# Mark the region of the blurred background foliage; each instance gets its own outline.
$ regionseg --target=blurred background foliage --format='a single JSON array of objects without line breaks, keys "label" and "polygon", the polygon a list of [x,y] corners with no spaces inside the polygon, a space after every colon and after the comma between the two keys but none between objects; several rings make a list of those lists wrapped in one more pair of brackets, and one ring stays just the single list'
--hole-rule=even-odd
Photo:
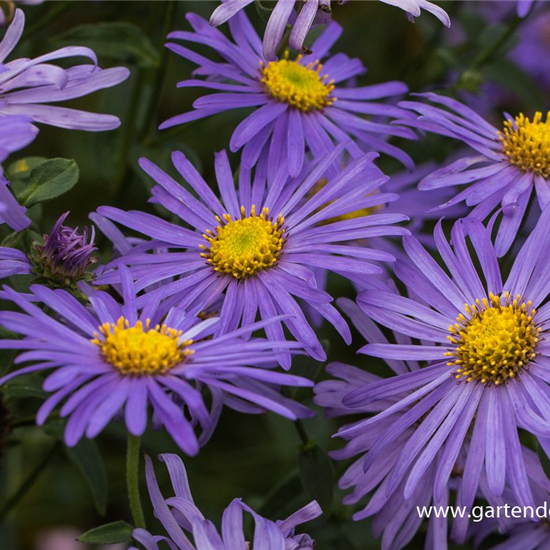
[{"label": "blurred background foliage", "polygon": [[[59,215],[70,209],[69,225],[89,225],[88,213],[105,204],[151,211],[147,202],[151,181],[138,170],[137,159],[146,155],[171,173],[170,151],[182,149],[211,182],[213,153],[226,147],[242,113],[230,112],[160,133],[156,128],[166,118],[188,110],[201,92],[176,88],[176,83],[191,76],[192,65],[163,48],[167,31],[187,28],[185,13],[192,10],[207,18],[217,3],[208,1],[93,1],[53,2],[24,7],[28,27],[14,56],[36,56],[63,45],[87,45],[98,53],[102,67],[124,65],[133,71],[130,79],[117,87],[73,102],[76,107],[119,115],[123,126],[114,132],[93,134],[42,127],[38,138],[23,154],[75,159],[81,172],[78,184],[61,198],[30,210],[40,230],[46,232]],[[512,2],[444,2],[454,23],[450,31],[426,13],[412,25],[401,11],[375,1],[365,1],[333,6],[334,18],[344,26],[344,33],[334,49],[361,59],[370,71],[360,80],[369,84],[391,80],[404,80],[412,91],[439,90],[472,101],[498,122],[503,111],[531,113],[548,105],[547,93],[505,55],[518,39],[515,27],[522,24],[513,17],[502,24],[481,14],[514,7]],[[341,505],[342,491],[331,490],[346,464],[328,462],[325,451],[342,446],[332,435],[339,422],[323,420],[322,413],[298,426],[274,415],[248,416],[226,410],[211,442],[201,452],[199,457],[185,459],[197,504],[206,517],[218,518],[231,499],[240,496],[260,513],[273,519],[282,518],[315,497],[323,500],[327,514],[307,527],[321,550],[363,550],[380,547],[371,537],[369,522],[351,522],[352,508]],[[0,550],[41,550],[40,541],[44,530],[67,525],[82,532],[101,524],[129,518],[124,481],[125,430],[113,424],[93,443],[86,442],[69,452],[59,443],[60,429],[54,420],[45,430],[34,427],[34,415],[42,398],[39,376],[27,376],[19,385],[13,384],[0,409]],[[375,361],[354,354],[363,343],[358,333],[349,349],[332,329],[321,328],[322,337],[331,342],[329,358],[363,366],[387,376],[389,372]],[[429,158],[441,161],[452,151],[449,141],[432,136],[403,146],[418,163]],[[148,455],[178,451],[166,434],[150,430],[143,441]],[[313,378],[323,376],[323,366],[302,358],[296,366],[297,373]],[[144,487],[143,498],[150,532],[159,533]],[[337,280],[331,282],[334,295],[353,297],[353,290]],[[254,4],[247,10],[258,30],[266,25]],[[391,161],[382,158],[379,165],[390,174],[400,168]],[[100,256],[109,259],[109,244],[99,236]],[[14,497],[18,506],[5,518],[1,513]],[[164,488],[168,489],[162,465],[156,464]],[[2,353],[1,373],[10,361],[9,353]],[[409,547],[422,548],[422,532]],[[311,405],[311,393],[301,392],[299,398]],[[495,96],[489,90],[496,84],[502,92]],[[479,56],[489,51],[488,60]]]}]

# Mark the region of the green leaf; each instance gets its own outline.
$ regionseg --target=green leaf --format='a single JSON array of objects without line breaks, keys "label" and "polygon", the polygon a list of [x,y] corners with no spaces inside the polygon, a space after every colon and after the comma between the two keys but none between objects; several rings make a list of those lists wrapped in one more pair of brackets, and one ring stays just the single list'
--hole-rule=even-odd
[{"label": "green leaf", "polygon": [[31,171],[39,165],[48,160],[46,157],[32,156],[23,158],[11,163],[8,167],[6,171],[9,180],[13,183],[27,183],[30,177]]},{"label": "green leaf", "polygon": [[325,513],[329,512],[332,506],[334,486],[334,472],[332,462],[327,453],[324,449],[317,445],[312,445],[301,450],[298,461],[300,473],[303,485],[310,497],[318,502]]},{"label": "green leaf", "polygon": [[79,170],[75,161],[70,159],[56,158],[41,163],[31,170],[29,180],[27,184],[17,197],[20,203],[29,208],[36,204],[53,199],[67,192],[77,183],[79,176]]},{"label": "green leaf", "polygon": [[[100,515],[105,515],[108,501],[108,485],[106,472],[101,455],[95,442],[87,439],[82,439],[79,444],[72,448],[65,448],[66,453],[69,458],[79,469],[88,483],[96,509]],[[125,542],[123,541],[114,541],[117,542]]]},{"label": "green leaf", "polygon": [[54,38],[54,42],[59,45],[76,45],[90,47],[98,54],[126,63],[133,63],[144,68],[153,68],[159,65],[160,56],[147,35],[136,25],[124,22],[105,22],[97,24],[78,26]]},{"label": "green leaf", "polygon": [[132,533],[134,529],[131,525],[123,521],[119,521],[91,529],[82,535],[77,540],[80,542],[90,544],[117,544],[130,542],[132,538]]},{"label": "green leaf", "polygon": [[36,374],[28,374],[16,378],[11,381],[5,386],[4,391],[6,398],[24,398],[35,397],[44,398],[48,395],[42,388],[44,380],[43,378]]}]

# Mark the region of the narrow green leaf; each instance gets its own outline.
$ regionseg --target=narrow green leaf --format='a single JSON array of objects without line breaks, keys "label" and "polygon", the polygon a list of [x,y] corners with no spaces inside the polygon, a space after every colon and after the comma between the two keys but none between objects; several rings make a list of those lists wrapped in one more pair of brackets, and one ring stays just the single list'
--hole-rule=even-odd
[{"label": "narrow green leaf", "polygon": [[88,483],[96,509],[100,515],[105,515],[108,501],[108,486],[107,477],[103,461],[97,445],[94,441],[86,439],[82,439],[79,444],[72,448],[65,448],[67,456],[79,469]]},{"label": "narrow green leaf", "polygon": [[329,512],[332,506],[334,486],[334,472],[332,462],[325,450],[318,445],[312,445],[301,450],[298,461],[300,473],[303,485],[310,497],[318,502],[325,513]]},{"label": "narrow green leaf", "polygon": [[132,538],[133,527],[129,524],[123,521],[119,521],[91,529],[82,535],[77,540],[80,542],[90,544],[117,544],[130,542]]},{"label": "narrow green leaf", "polygon": [[77,183],[79,176],[78,166],[74,160],[59,158],[44,161],[33,169],[32,169],[28,183],[17,197],[20,202],[28,208],[38,203],[53,199],[67,192]]},{"label": "narrow green leaf", "polygon": [[54,42],[59,45],[78,45],[93,48],[96,53],[119,61],[134,63],[144,68],[153,68],[159,64],[160,56],[147,34],[136,25],[124,22],[104,22],[97,24],[78,26],[54,38]]}]

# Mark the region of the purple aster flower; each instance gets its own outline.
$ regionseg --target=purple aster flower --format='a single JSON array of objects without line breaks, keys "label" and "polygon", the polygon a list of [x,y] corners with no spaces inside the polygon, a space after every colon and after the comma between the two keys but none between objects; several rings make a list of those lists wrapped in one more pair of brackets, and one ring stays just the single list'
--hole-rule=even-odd
[{"label": "purple aster flower", "polygon": [[303,168],[307,150],[316,158],[321,158],[331,151],[335,143],[345,143],[352,157],[357,158],[362,155],[362,148],[392,155],[408,167],[412,167],[412,160],[397,147],[386,142],[388,136],[398,136],[411,139],[416,137],[411,129],[365,119],[365,115],[387,118],[401,118],[411,116],[410,112],[392,105],[377,101],[402,95],[408,90],[402,82],[391,82],[363,87],[343,86],[351,79],[366,72],[359,59],[351,59],[342,53],[331,56],[328,52],[343,31],[337,23],[331,23],[312,47],[312,54],[292,59],[286,54],[281,60],[268,62],[262,55],[259,38],[244,13],[240,13],[229,21],[234,43],[194,13],[186,16],[195,32],[177,31],[170,34],[169,38],[207,45],[226,61],[222,63],[212,61],[179,44],[167,43],[168,48],[198,66],[193,75],[203,77],[179,82],[178,87],[199,87],[217,91],[196,100],[192,111],[173,117],[159,127],[163,129],[238,108],[256,108],[234,129],[229,148],[234,152],[242,149],[242,163],[245,168],[252,168],[262,156],[268,157],[270,181],[280,181],[289,176],[296,177]]},{"label": "purple aster flower", "polygon": [[[263,55],[270,61],[277,59],[277,52],[288,24],[292,24],[292,30],[289,37],[289,47],[309,54],[308,48],[304,47],[304,42],[311,28],[316,24],[325,24],[330,21],[331,13],[331,0],[308,0],[297,3],[293,0],[277,0],[266,27],[263,42]],[[421,14],[422,9],[434,14],[440,21],[448,27],[450,26],[450,20],[446,12],[438,6],[426,0],[380,0],[383,2],[403,9],[413,19]],[[210,21],[211,25],[217,26],[228,21],[255,0],[224,0],[213,12]]]},{"label": "purple aster flower", "polygon": [[[313,501],[284,520],[275,522],[262,517],[249,507],[240,499],[234,499],[223,513],[220,533],[214,524],[203,516],[193,500],[184,464],[176,454],[161,454],[158,459],[166,464],[175,496],[165,499],[158,484],[151,459],[146,456],[146,477],[151,501],[156,515],[165,529],[168,536],[153,536],[143,529],[135,529],[132,536],[147,550],[159,550],[158,542],[165,542],[172,550],[248,550],[252,548],[256,550],[313,550],[315,542],[308,534],[297,534],[295,530],[297,526],[313,520],[321,515],[322,511],[317,502]],[[248,543],[243,526],[245,513],[250,515],[254,522],[254,536]],[[137,550],[134,546],[128,550]]]},{"label": "purple aster flower", "polygon": [[[398,550],[406,548],[425,520],[418,512],[418,508],[449,505],[451,489],[464,464],[464,449],[458,454],[452,476],[438,487],[438,492],[434,495],[434,481],[440,482],[443,453],[439,454],[422,475],[420,481],[412,492],[404,499],[405,482],[401,481],[394,489],[388,490],[392,471],[396,468],[405,444],[414,434],[415,426],[408,426],[393,438],[390,431],[403,423],[402,419],[412,407],[388,415],[381,421],[363,430],[363,419],[377,413],[382,413],[399,402],[399,396],[374,401],[363,406],[349,407],[345,405],[345,397],[353,392],[359,392],[383,381],[379,376],[344,363],[330,363],[326,371],[335,378],[316,384],[314,403],[325,408],[325,414],[328,418],[355,415],[356,421],[342,427],[340,435],[348,442],[344,448],[330,453],[331,457],[338,460],[354,460],[339,481],[340,489],[352,489],[342,502],[347,505],[357,505],[371,495],[365,506],[354,514],[353,519],[359,521],[373,516],[372,528],[374,536],[381,539],[381,548],[385,550]],[[388,343],[387,339],[372,320],[352,300],[340,299],[338,304],[351,320],[363,337],[369,342]],[[426,550],[442,550],[447,548],[448,522],[446,518],[433,515],[428,521],[428,532],[425,544]],[[387,364],[397,375],[419,371],[420,364],[416,361],[387,360]],[[458,517],[454,520],[455,528],[468,524],[468,519]],[[383,454],[378,452],[380,444],[390,438],[391,442],[385,446]],[[408,336],[400,336],[400,342],[411,345],[412,341]]]},{"label": "purple aster flower", "polygon": [[[259,168],[251,183],[251,172],[241,168],[237,191],[226,152],[216,154],[215,169],[223,205],[182,152],[172,154],[174,166],[194,192],[195,196],[147,159],[140,159],[140,166],[158,183],[152,189],[153,199],[180,219],[182,224],[168,222],[152,215],[136,211],[126,212],[114,207],[102,207],[97,210],[104,217],[143,234],[151,239],[112,263],[113,267],[124,263],[130,267],[139,291],[163,283],[145,295],[170,304],[199,311],[205,309],[225,292],[225,297],[220,315],[220,331],[230,330],[253,321],[258,313],[264,320],[276,314],[292,315],[283,322],[291,333],[315,359],[324,360],[326,355],[314,331],[306,319],[297,299],[308,304],[333,325],[349,344],[351,336],[347,324],[331,303],[333,297],[318,288],[313,268],[322,268],[367,286],[372,275],[383,271],[372,261],[393,261],[393,256],[374,249],[346,244],[351,240],[386,235],[403,235],[409,232],[392,224],[408,219],[400,214],[380,214],[339,221],[340,216],[359,209],[376,207],[398,199],[397,195],[376,192],[388,178],[380,177],[371,179],[373,152],[354,161],[316,193],[309,193],[343,151],[341,145],[315,165],[304,170],[304,175],[279,187],[266,187],[265,163]],[[284,338],[283,324],[277,321],[266,328],[267,338],[276,341]],[[116,270],[98,277],[99,284],[116,282]],[[278,358],[284,367],[290,367],[290,354],[282,350]],[[365,178],[363,187],[352,186],[348,191],[348,184],[361,176]],[[161,253],[149,254],[154,249],[163,249]],[[190,225],[194,230],[183,228],[182,223]]]},{"label": "purple aster flower", "polygon": [[[121,124],[117,116],[92,113],[48,104],[82,97],[98,90],[111,87],[127,79],[129,75],[128,69],[120,67],[103,70],[97,66],[97,57],[93,51],[85,47],[65,47],[33,59],[17,59],[6,63],[6,59],[17,45],[24,29],[25,16],[19,8],[0,45],[0,115],[21,115],[38,122],[63,128],[91,131],[101,131],[115,129]],[[51,64],[51,61],[81,56],[89,59],[94,63],[85,65],[79,65],[66,69]]]},{"label": "purple aster flower", "polygon": [[[541,445],[549,454],[550,418],[550,363],[545,336],[550,309],[545,301],[550,290],[546,252],[550,244],[548,229],[550,209],[545,209],[535,229],[518,254],[507,280],[503,282],[489,232],[476,220],[467,218],[456,223],[452,231],[452,247],[448,244],[439,223],[434,233],[435,243],[449,275],[412,236],[402,240],[410,262],[396,262],[395,274],[410,291],[410,299],[391,292],[365,291],[358,296],[358,303],[365,314],[396,332],[396,343],[368,343],[360,352],[385,359],[397,370],[398,362],[425,361],[429,365],[363,386],[343,397],[343,405],[349,408],[366,408],[384,399],[389,405],[382,412],[339,433],[344,437],[369,433],[375,438],[363,466],[366,471],[391,450],[397,449],[395,462],[386,473],[385,492],[386,496],[402,486],[402,495],[406,501],[420,488],[433,465],[437,464],[433,488],[434,500],[440,501],[462,449],[466,450],[457,504],[470,510],[482,478],[486,478],[487,493],[499,497],[507,485],[520,505],[534,505],[517,429],[526,430],[538,437]],[[478,274],[468,247],[468,237],[483,275]],[[383,430],[378,437],[372,431]]]},{"label": "purple aster flower", "polygon": [[[355,506],[368,498],[366,505],[352,516],[357,522],[371,516],[374,536],[381,537],[382,549],[400,550],[407,547],[426,519],[418,511],[431,506],[444,508],[454,502],[453,493],[462,491],[462,477],[471,445],[471,425],[463,441],[458,436],[470,423],[469,409],[465,409],[464,421],[458,421],[453,430],[423,474],[415,489],[404,498],[408,480],[404,478],[393,490],[389,489],[392,475],[403,455],[405,447],[418,429],[422,429],[418,421],[406,427],[404,423],[418,412],[411,409],[421,401],[413,400],[404,408],[390,414],[380,422],[365,427],[362,419],[384,412],[415,392],[416,388],[408,389],[399,394],[388,396],[359,407],[344,405],[347,395],[369,390],[371,385],[380,383],[383,379],[371,373],[343,363],[331,363],[326,370],[335,378],[316,384],[314,403],[325,408],[326,417],[355,416],[355,421],[342,427],[339,434],[347,443],[343,449],[329,453],[336,460],[354,460],[338,483],[342,489],[352,489],[351,493],[344,498],[344,504]],[[469,533],[469,510],[452,518],[452,530],[449,534],[448,518],[434,514],[429,516],[424,549],[429,550],[446,550],[449,537],[462,543]],[[339,299],[338,304],[368,343],[391,345],[389,340],[360,306],[348,299]],[[521,449],[528,477],[543,480],[542,487],[550,485],[535,454],[523,445]],[[386,360],[386,364],[397,376],[418,371],[422,365],[416,360],[393,360]],[[506,488],[501,497],[495,497],[490,493],[485,473],[481,472],[476,497],[488,498],[492,506],[502,505],[510,489]],[[412,345],[412,338],[396,332],[392,337],[402,345]],[[420,419],[428,421],[429,408]],[[449,464],[449,456],[454,456],[454,464]]]},{"label": "purple aster flower", "polygon": [[[15,364],[32,363],[7,375],[0,380],[1,385],[16,377],[32,372],[54,369],[44,382],[44,390],[51,394],[37,412],[37,424],[42,425],[53,410],[62,403],[59,416],[68,419],[65,432],[66,445],[73,446],[85,435],[89,438],[95,438],[115,416],[123,417],[129,433],[138,436],[145,432],[149,407],[180,448],[188,454],[195,454],[212,433],[223,404],[244,412],[255,413],[270,410],[292,419],[311,415],[310,410],[280,395],[279,386],[311,386],[308,380],[276,371],[275,351],[296,349],[297,343],[273,342],[255,338],[244,341],[241,336],[269,326],[270,321],[251,325],[220,337],[213,336],[218,319],[202,321],[174,307],[165,315],[159,313],[156,300],[144,300],[142,309],[137,309],[135,291],[128,272],[122,268],[120,284],[124,302],[119,304],[107,293],[86,288],[91,307],[86,307],[66,291],[49,289],[39,285],[31,286],[32,295],[20,294],[8,287],[4,288],[3,298],[12,301],[22,312],[4,311],[0,313],[0,325],[25,338],[0,340],[0,348],[26,350],[15,359]],[[211,412],[207,410],[200,390],[203,386],[212,393]],[[32,302],[39,300],[56,316],[48,315]],[[200,440],[195,433],[202,429]]]},{"label": "purple aster flower", "polygon": [[457,139],[465,143],[475,150],[476,154],[463,157],[423,178],[419,185],[419,190],[428,191],[444,187],[466,185],[465,189],[443,204],[438,208],[444,209],[464,201],[472,209],[469,216],[483,220],[500,207],[503,213],[495,243],[496,253],[500,257],[508,251],[516,236],[534,190],[541,209],[550,201],[550,116],[545,119],[539,111],[530,119],[520,114],[513,119],[507,116],[501,131],[497,129],[468,107],[450,98],[429,93],[420,95],[440,106],[435,106],[419,102],[402,102],[401,105],[419,113],[418,119],[409,123],[417,128]]}]

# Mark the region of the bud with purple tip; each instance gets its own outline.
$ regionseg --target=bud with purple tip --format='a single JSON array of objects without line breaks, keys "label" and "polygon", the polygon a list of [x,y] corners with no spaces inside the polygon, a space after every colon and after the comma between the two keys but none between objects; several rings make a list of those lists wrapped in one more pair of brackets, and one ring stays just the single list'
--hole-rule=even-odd
[{"label": "bud with purple tip", "polygon": [[94,242],[95,234],[93,226],[90,233],[86,227],[80,234],[78,228],[74,229],[63,224],[69,213],[68,211],[58,219],[49,235],[44,235],[43,242],[35,242],[31,248],[30,257],[33,273],[44,280],[47,285],[54,288],[71,288],[78,282],[84,280],[89,281],[93,279],[93,274],[89,272],[89,268],[97,259],[91,254],[97,249]]}]

